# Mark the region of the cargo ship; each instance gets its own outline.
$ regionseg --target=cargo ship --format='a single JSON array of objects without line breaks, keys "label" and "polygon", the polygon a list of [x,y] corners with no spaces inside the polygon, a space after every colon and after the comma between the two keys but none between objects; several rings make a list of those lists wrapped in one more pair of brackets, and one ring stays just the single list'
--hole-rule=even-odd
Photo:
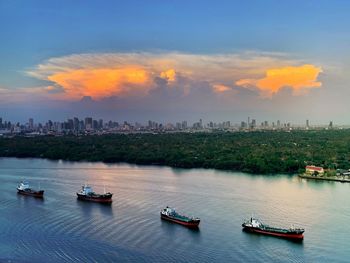
[{"label": "cargo ship", "polygon": [[274,236],[283,238],[287,239],[298,240],[303,240],[304,237],[303,234],[305,230],[302,228],[296,228],[292,227],[288,229],[278,228],[265,225],[259,220],[258,219],[250,218],[251,219],[246,221],[242,224],[243,230],[244,230],[248,232],[252,232],[261,234]]},{"label": "cargo ship", "polygon": [[165,208],[160,212],[161,218],[162,219],[176,223],[177,223],[190,228],[198,228],[200,221],[200,219],[198,218],[185,216],[177,213],[174,209],[167,206],[166,208]]},{"label": "cargo ship", "polygon": [[19,194],[31,196],[39,198],[43,198],[44,192],[44,190],[35,190],[31,188],[30,187],[28,182],[27,181],[23,181],[19,183],[17,187],[17,191]]},{"label": "cargo ship", "polygon": [[112,203],[112,196],[113,194],[109,192],[108,193],[98,194],[94,192],[93,193],[92,187],[85,184],[86,185],[83,185],[81,190],[79,191],[81,192],[77,192],[77,198],[80,200],[96,202],[103,203]]}]

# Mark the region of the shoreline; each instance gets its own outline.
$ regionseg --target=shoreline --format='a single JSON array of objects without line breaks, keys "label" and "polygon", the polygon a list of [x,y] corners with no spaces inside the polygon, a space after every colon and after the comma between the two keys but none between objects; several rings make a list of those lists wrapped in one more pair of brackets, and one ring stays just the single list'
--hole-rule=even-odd
[{"label": "shoreline", "polygon": [[302,174],[297,175],[301,178],[307,179],[320,180],[328,181],[345,182],[350,183],[350,179],[345,179],[334,176],[335,177],[324,177],[308,175]]},{"label": "shoreline", "polygon": [[200,166],[193,167],[173,166],[165,164],[151,163],[141,163],[122,161],[108,162],[101,160],[88,160],[84,159],[80,160],[60,159],[55,159],[44,157],[31,156],[26,157],[18,156],[4,156],[0,155],[0,160],[1,158],[28,159],[35,159],[53,161],[59,162],[59,161],[75,163],[101,163],[107,165],[121,165],[123,164],[141,166],[150,167],[154,166],[155,167],[166,168],[187,170],[198,169],[210,170],[226,172],[241,173],[248,174],[254,176],[274,176],[279,175],[294,176],[298,174],[297,172],[285,173],[286,172],[266,173],[251,172],[240,170],[236,170],[220,168],[208,167],[198,167]]}]

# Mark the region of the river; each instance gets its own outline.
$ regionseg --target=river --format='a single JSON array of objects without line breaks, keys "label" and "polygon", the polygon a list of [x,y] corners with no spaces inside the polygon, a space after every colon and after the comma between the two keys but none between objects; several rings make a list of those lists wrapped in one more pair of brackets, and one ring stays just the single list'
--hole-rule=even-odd
[{"label": "river", "polygon": [[[281,175],[268,176],[200,169],[177,169],[155,166],[140,166],[125,164],[110,165],[101,163],[69,162],[33,159],[0,158],[0,262],[181,262],[345,262],[349,260],[350,252],[350,184],[334,182],[312,181],[293,176]],[[253,215],[269,225],[287,227],[293,225],[306,228],[304,242],[298,243],[273,237],[246,233],[241,230],[241,223],[245,219]],[[179,225],[161,221],[159,214],[160,210],[167,205],[174,207],[180,212],[200,217],[202,221],[199,230],[191,230]],[[107,190],[114,193],[112,206],[78,201],[75,194],[85,182],[93,186],[96,192],[103,192],[105,184]],[[19,181],[26,179],[36,188],[39,184],[45,191],[45,199],[41,200],[16,194],[16,186]]]}]

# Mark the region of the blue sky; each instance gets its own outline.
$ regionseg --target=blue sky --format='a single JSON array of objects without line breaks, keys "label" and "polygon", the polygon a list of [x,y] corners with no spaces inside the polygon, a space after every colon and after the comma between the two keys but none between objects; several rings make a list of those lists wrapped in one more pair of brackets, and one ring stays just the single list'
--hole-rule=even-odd
[{"label": "blue sky", "polygon": [[[345,87],[348,79],[345,73],[349,66],[349,49],[350,2],[345,1],[145,1],[0,1],[0,87],[6,95],[6,101],[0,100],[0,109],[7,118],[27,119],[28,108],[33,108],[39,100],[48,113],[39,118],[45,118],[52,114],[53,118],[63,118],[67,117],[56,112],[47,101],[52,100],[58,105],[65,105],[69,103],[71,109],[66,115],[76,113],[107,117],[117,114],[133,119],[154,117],[158,119],[184,118],[189,115],[196,118],[202,115],[219,119],[223,116],[237,120],[249,114],[268,119],[278,117],[278,100],[283,100],[283,94],[289,98],[288,85],[267,96],[260,96],[261,90],[250,87],[246,89],[241,86],[238,92],[236,82],[241,79],[262,79],[269,69],[292,66],[300,67],[306,64],[323,69],[315,81],[322,81],[322,87],[298,94],[292,89],[295,102],[300,102],[305,109],[296,111],[291,107],[280,113],[292,120],[299,120],[308,109],[304,100],[317,97],[319,104],[326,103],[327,99],[340,100],[349,93]],[[193,102],[199,98],[188,98],[192,93],[187,91],[175,100],[180,100],[186,110],[183,116],[165,105],[163,114],[154,114],[162,109],[149,108],[149,104],[155,103],[155,97],[150,98],[149,88],[146,95],[137,99],[139,108],[122,107],[121,104],[129,105],[135,102],[136,98],[119,92],[110,92],[104,97],[92,98],[96,104],[93,110],[84,108],[77,97],[49,97],[45,95],[40,101],[39,95],[48,90],[53,94],[62,90],[68,95],[72,88],[49,79],[52,73],[39,76],[27,73],[39,71],[39,65],[46,67],[52,64],[49,60],[60,58],[63,62],[55,62],[55,67],[68,67],[66,60],[74,55],[93,54],[93,58],[83,58],[91,66],[91,60],[110,53],[114,58],[110,65],[113,69],[128,66],[132,62],[119,63],[121,54],[128,54],[135,58],[134,54],[147,53],[137,59],[153,61],[151,66],[144,61],[140,62],[142,68],[153,69],[146,74],[162,74],[176,64],[179,68],[174,68],[177,78],[183,81],[181,85],[192,85],[195,90],[203,87],[201,94],[206,93],[206,85],[224,85],[233,90],[232,101],[226,101],[225,108],[222,101],[208,93],[198,102],[212,106],[201,109],[193,107]],[[201,55],[212,62],[207,67],[212,68],[216,60],[221,61],[217,56],[226,54],[234,59],[249,61],[250,72],[258,72],[250,76],[237,66],[238,61],[226,69],[224,64],[222,69],[228,73],[211,83],[212,78],[204,79],[197,71],[206,67],[205,65],[198,66]],[[192,63],[192,57],[188,57],[177,64],[174,60],[173,53],[199,56],[194,59],[196,65],[185,72],[183,68]],[[170,66],[164,65],[161,69],[155,66],[152,54],[156,56],[162,53],[161,59],[171,61]],[[101,101],[111,101],[110,97],[118,100],[118,105],[114,107],[114,101],[107,110],[101,108]],[[268,62],[265,68],[260,64],[253,70],[256,57],[264,57]],[[22,90],[25,97],[29,90],[31,94],[39,92],[24,103],[20,101]],[[320,114],[310,111],[310,117],[326,122],[330,117],[320,118]],[[337,106],[334,110],[334,115],[341,116],[345,108]],[[157,97],[159,101],[173,100],[174,95],[162,97]],[[233,106],[238,101],[250,105],[250,108]],[[107,67],[106,61],[95,67]],[[78,92],[84,96],[90,96],[90,92]],[[11,96],[18,98],[8,105]],[[150,114],[144,116],[140,113],[150,111]],[[189,72],[195,72],[194,76],[185,75]],[[339,117],[339,122],[346,122],[343,117]],[[40,115],[38,110],[31,113]],[[232,79],[227,77],[232,71]],[[46,85],[51,87],[41,91]],[[215,71],[206,74],[219,74]],[[246,93],[255,93],[249,97]],[[126,86],[131,83],[121,83]],[[149,86],[156,85],[152,82]]]}]

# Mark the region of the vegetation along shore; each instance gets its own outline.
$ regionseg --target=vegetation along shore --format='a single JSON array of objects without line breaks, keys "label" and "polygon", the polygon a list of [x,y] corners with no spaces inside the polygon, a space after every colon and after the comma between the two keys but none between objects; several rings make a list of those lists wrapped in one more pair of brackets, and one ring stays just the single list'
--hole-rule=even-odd
[{"label": "vegetation along shore", "polygon": [[24,137],[0,138],[0,157],[18,157],[23,158],[27,157],[44,158],[56,160],[60,159],[71,161],[100,161],[108,163],[124,162],[138,164],[166,165],[171,167],[192,168],[211,168],[263,174],[290,173],[300,173],[304,171],[305,165],[311,164],[321,166],[327,169],[350,169],[350,130],[340,130],[293,131],[289,132],[275,131],[223,133],[197,133],[151,134],[120,134],[96,136],[64,136],[60,137],[44,136],[29,138]]}]

